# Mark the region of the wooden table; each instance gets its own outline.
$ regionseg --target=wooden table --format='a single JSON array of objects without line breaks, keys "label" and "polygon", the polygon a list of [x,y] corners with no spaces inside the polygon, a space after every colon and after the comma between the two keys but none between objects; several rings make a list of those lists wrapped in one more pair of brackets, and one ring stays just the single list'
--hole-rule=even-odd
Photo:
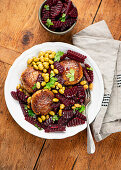
[{"label": "wooden table", "polygon": [[60,41],[64,42],[71,43],[72,35],[86,27],[91,24],[104,19],[107,23],[112,34],[115,39],[120,40],[121,38],[121,0],[73,0],[78,9],[79,15],[78,22],[72,32],[62,36],[53,35],[44,30],[39,23],[38,18],[38,11],[39,7],[43,0],[0,0],[0,170],[29,170],[33,169],[44,170],[72,170],[70,169],[79,170],[121,170],[121,133],[114,134],[99,143],[96,143],[96,151],[94,155],[88,155],[86,151],[86,130],[72,137],[66,139],[60,140],[49,140],[41,139],[32,135],[28,133],[18,126],[9,113],[5,103],[4,94],[4,83],[9,69],[14,61],[22,52],[36,44],[38,44],[49,41]]}]

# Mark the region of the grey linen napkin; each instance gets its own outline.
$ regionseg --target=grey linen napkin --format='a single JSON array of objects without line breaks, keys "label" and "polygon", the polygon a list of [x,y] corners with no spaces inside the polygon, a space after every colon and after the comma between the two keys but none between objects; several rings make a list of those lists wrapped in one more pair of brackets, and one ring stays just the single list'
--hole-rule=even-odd
[{"label": "grey linen napkin", "polygon": [[100,141],[102,140],[111,134],[116,132],[120,132],[121,130],[121,77],[121,42],[117,40],[114,40],[109,30],[107,25],[104,20],[103,20],[88,27],[73,36],[73,44],[79,47],[90,55],[92,59],[96,62],[102,74],[104,82],[104,96],[101,108],[96,118],[92,124],[93,133],[96,140],[96,141]]}]

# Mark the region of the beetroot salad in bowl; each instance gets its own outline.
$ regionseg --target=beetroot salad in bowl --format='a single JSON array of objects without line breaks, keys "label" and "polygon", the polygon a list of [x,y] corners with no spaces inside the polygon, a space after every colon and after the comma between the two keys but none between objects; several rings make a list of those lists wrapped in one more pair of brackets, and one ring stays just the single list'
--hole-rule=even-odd
[{"label": "beetroot salad in bowl", "polygon": [[[45,135],[45,136],[50,135],[55,133],[55,135],[60,134],[67,133],[69,129],[78,128],[82,126],[84,128],[86,127],[85,104],[85,90],[88,89],[93,92],[93,84],[95,86],[95,74],[93,70],[96,69],[88,61],[88,56],[83,53],[76,50],[77,47],[73,48],[70,47],[73,45],[67,45],[66,49],[60,48],[59,50],[59,45],[57,42],[58,49],[54,48],[53,43],[47,43],[48,45],[44,50],[40,44],[40,48],[37,49],[36,55],[30,54],[30,49],[26,59],[26,53],[22,53],[25,55],[23,58],[24,62],[24,68],[19,70],[19,81],[11,90],[11,92],[9,88],[10,95],[12,100],[15,105],[15,102],[23,114],[22,119],[24,118],[24,122],[27,122],[27,125],[33,128],[38,133],[42,131]],[[98,98],[100,95],[100,102],[97,104],[95,104],[99,112],[99,108],[101,105],[103,91],[103,86],[101,86],[102,92],[96,96],[96,92],[92,98],[92,102],[95,96]],[[16,60],[12,67],[15,69],[14,64],[18,61]],[[59,43],[63,46],[66,43]],[[16,116],[20,116],[18,112]],[[36,134],[29,132],[37,136],[39,136]],[[7,105],[10,111],[9,104]],[[5,97],[7,101],[7,98],[5,93]],[[5,88],[5,90],[7,86],[7,82]],[[73,134],[75,132],[72,130]],[[75,134],[79,132],[78,130]],[[39,137],[43,137],[42,135]]]},{"label": "beetroot salad in bowl", "polygon": [[47,0],[40,6],[39,13],[39,20],[42,26],[48,31],[55,34],[64,34],[72,30],[76,23],[77,22],[78,14],[77,8],[76,8],[71,0]]}]

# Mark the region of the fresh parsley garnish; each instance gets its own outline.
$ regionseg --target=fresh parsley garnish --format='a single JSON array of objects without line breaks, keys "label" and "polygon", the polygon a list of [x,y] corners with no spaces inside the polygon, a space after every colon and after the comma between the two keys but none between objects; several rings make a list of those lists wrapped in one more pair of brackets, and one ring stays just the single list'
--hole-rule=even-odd
[{"label": "fresh parsley garnish", "polygon": [[49,10],[49,5],[45,5],[44,8],[47,10]]},{"label": "fresh parsley garnish", "polygon": [[36,89],[36,82],[32,88],[33,90]]},{"label": "fresh parsley garnish", "polygon": [[77,107],[73,110],[75,114],[76,110],[78,110],[81,114],[84,110],[85,112],[85,106],[83,104],[81,107]]},{"label": "fresh parsley garnish", "polygon": [[27,105],[24,105],[24,109],[27,110],[29,116],[33,118],[36,118],[36,116],[34,112],[32,110],[28,109]]},{"label": "fresh parsley garnish", "polygon": [[64,13],[63,13],[61,18],[58,19],[62,22],[65,22],[66,18],[66,14]]},{"label": "fresh parsley garnish", "polygon": [[59,119],[57,115],[54,115],[52,118],[53,121],[58,121]]},{"label": "fresh parsley garnish", "polygon": [[93,71],[93,68],[91,66],[90,68],[88,67],[85,69]]},{"label": "fresh parsley garnish", "polygon": [[28,110],[28,109],[27,105],[24,105],[24,109],[27,110]]},{"label": "fresh parsley garnish", "polygon": [[46,83],[46,87],[45,85],[44,89],[49,89],[54,86],[55,83],[58,79],[54,77],[50,77],[50,82]]},{"label": "fresh parsley garnish", "polygon": [[35,118],[35,113],[31,110],[28,109],[28,115],[31,117]]},{"label": "fresh parsley garnish", "polygon": [[69,73],[66,75],[69,79],[69,81],[74,81],[74,77],[75,71],[72,69],[70,69],[70,73]]},{"label": "fresh parsley garnish", "polygon": [[60,61],[60,57],[63,56],[64,52],[60,51],[58,51],[55,56],[54,61],[58,61],[59,62]]},{"label": "fresh parsley garnish", "polygon": [[35,128],[36,127],[39,129],[37,130],[41,130],[43,129],[37,126],[39,125],[35,124]]},{"label": "fresh parsley garnish", "polygon": [[51,19],[47,19],[46,24],[46,25],[48,28],[52,25],[54,25],[52,21],[51,23]]}]

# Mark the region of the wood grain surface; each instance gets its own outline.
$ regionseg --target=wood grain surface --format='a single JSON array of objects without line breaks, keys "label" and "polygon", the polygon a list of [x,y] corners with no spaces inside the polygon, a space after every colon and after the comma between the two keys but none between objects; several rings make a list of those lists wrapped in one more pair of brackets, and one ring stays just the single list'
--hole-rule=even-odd
[{"label": "wood grain surface", "polygon": [[9,112],[5,103],[4,94],[4,83],[9,69],[12,64],[17,57],[24,51],[34,45],[45,42],[52,41],[60,41],[64,42],[71,43],[72,35],[89,25],[104,19],[107,23],[111,32],[115,39],[121,39],[121,0],[72,0],[78,9],[79,15],[78,21],[74,29],[69,33],[65,35],[61,36],[54,35],[49,33],[39,24],[38,17],[38,10],[43,0],[12,0],[0,0],[0,69],[0,170],[33,170],[31,169],[40,170],[103,170],[121,170],[121,133],[112,134],[111,136],[100,142],[96,144],[96,152],[92,155],[88,155],[86,151],[86,130],[72,137],[66,139],[60,140],[49,140],[41,139],[37,137],[31,135],[18,126],[9,113]]}]

